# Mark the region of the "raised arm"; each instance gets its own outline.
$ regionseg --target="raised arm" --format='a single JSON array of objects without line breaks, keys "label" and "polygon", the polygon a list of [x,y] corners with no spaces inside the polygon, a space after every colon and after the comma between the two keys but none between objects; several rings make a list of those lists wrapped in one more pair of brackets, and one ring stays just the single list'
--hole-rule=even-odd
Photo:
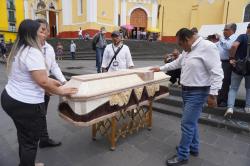
[{"label": "raised arm", "polygon": [[57,81],[48,77],[47,74],[46,70],[32,70],[31,73],[33,80],[41,87],[46,91],[50,93],[58,95],[65,96],[77,93],[77,89],[75,88],[63,88],[60,83],[60,82]]}]

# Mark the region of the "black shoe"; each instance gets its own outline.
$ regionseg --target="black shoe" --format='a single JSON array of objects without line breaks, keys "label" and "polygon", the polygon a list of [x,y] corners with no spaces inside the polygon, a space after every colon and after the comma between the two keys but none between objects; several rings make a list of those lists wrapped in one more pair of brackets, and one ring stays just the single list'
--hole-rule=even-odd
[{"label": "black shoe", "polygon": [[46,140],[48,141],[40,141],[39,146],[41,148],[52,147],[56,147],[61,145],[62,143],[58,141],[55,141],[51,139]]},{"label": "black shoe", "polygon": [[[190,151],[190,155],[195,156],[193,157],[198,157],[199,156],[199,152]],[[176,146],[176,151],[178,151],[178,146]]]},{"label": "black shoe", "polygon": [[180,166],[188,163],[188,160],[179,160],[177,156],[178,155],[174,155],[174,156],[166,161],[166,165],[169,166]]}]

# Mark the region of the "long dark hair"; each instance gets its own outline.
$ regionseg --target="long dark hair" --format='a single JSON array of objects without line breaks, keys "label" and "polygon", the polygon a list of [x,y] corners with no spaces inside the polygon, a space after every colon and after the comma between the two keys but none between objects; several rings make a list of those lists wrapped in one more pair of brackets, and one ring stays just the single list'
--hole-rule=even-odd
[{"label": "long dark hair", "polygon": [[38,40],[38,38],[37,33],[40,27],[40,24],[37,22],[30,19],[26,19],[22,21],[18,29],[18,31],[17,36],[10,53],[8,57],[7,64],[7,70],[9,74],[12,64],[13,60],[22,46],[23,46],[23,49],[28,46],[36,48],[40,50],[41,50]]}]

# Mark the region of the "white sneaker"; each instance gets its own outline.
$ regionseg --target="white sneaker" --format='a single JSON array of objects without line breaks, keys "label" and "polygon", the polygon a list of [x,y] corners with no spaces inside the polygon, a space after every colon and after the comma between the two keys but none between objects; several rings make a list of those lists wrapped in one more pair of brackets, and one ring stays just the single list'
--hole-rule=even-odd
[{"label": "white sneaker", "polygon": [[250,107],[245,107],[245,112],[250,114]]},{"label": "white sneaker", "polygon": [[44,163],[35,163],[35,166],[45,166]]},{"label": "white sneaker", "polygon": [[232,115],[233,113],[233,108],[228,108],[224,115],[225,117],[229,115]]}]

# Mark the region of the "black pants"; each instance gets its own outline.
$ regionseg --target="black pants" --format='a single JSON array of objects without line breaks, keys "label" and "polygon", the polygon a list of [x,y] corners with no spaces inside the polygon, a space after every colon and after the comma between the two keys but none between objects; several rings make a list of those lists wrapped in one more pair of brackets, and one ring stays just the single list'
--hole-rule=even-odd
[{"label": "black pants", "polygon": [[218,99],[218,104],[223,103],[221,102],[226,103],[227,103],[228,97],[229,88],[231,83],[231,78],[232,68],[229,62],[230,61],[225,60],[225,62],[223,59],[222,64],[222,68],[224,73],[224,77],[222,87],[220,91],[219,90]]},{"label": "black pants", "polygon": [[2,93],[1,98],[1,102],[3,109],[12,119],[14,123],[17,130],[17,135],[19,146],[19,151],[20,165],[18,166],[34,166],[36,157],[38,143],[41,132],[43,118],[45,114],[44,109],[45,111],[44,104],[45,103],[35,104],[29,104],[18,101],[9,96],[5,89]]},{"label": "black pants", "polygon": [[71,52],[72,60],[75,60],[75,52]]},{"label": "black pants", "polygon": [[178,82],[179,85],[180,83],[180,81],[181,69],[175,69],[177,70],[172,70],[167,72],[168,75],[171,76],[170,81],[173,85],[177,80],[178,79],[179,79]]},{"label": "black pants", "polygon": [[50,97],[49,95],[45,95],[44,97],[45,103],[44,102],[45,108],[44,112],[45,112],[44,116],[42,118],[42,127],[41,131],[40,142],[46,141],[44,142],[48,141],[49,137],[47,127],[47,122],[46,118],[48,105],[49,103]]}]

